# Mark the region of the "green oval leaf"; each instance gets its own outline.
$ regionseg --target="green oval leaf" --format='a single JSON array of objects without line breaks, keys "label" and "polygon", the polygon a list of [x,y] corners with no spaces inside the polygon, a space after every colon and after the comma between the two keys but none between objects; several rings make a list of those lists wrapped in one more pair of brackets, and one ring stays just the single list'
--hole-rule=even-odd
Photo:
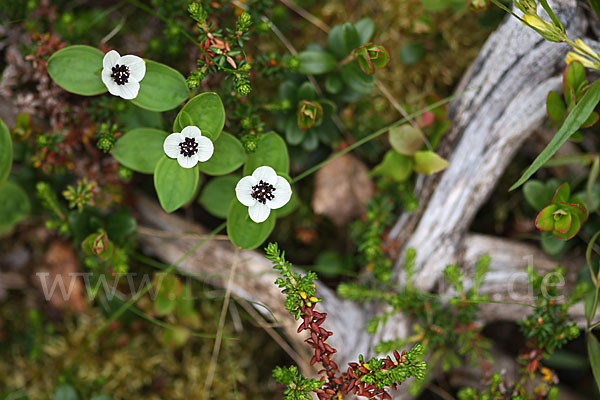
[{"label": "green oval leaf", "polygon": [[199,175],[197,167],[188,169],[181,167],[175,159],[170,159],[165,155],[157,162],[154,174],[154,183],[159,201],[164,210],[169,213],[174,211],[192,200],[199,183]]},{"label": "green oval leaf", "polygon": [[104,53],[93,47],[82,45],[72,45],[64,48],[58,51],[51,56],[48,61],[48,72],[50,76],[60,87],[69,92],[81,95],[90,96],[107,92],[107,88],[102,81],[101,77],[101,73],[103,66]]},{"label": "green oval leaf", "polygon": [[[168,134],[167,132],[161,130],[150,128],[137,128],[128,132],[115,143],[111,153],[121,164],[135,171],[148,174],[153,174],[157,163],[165,154],[163,148],[163,143]],[[143,142],[143,151],[141,151],[140,146]]]},{"label": "green oval leaf", "polygon": [[137,97],[131,100],[134,104],[142,108],[153,111],[166,111],[175,108],[185,101],[189,96],[189,90],[185,79],[181,73],[166,65],[149,60],[145,60],[146,66],[146,73],[144,77],[140,82],[140,89]]},{"label": "green oval leaf", "polygon": [[215,92],[208,92],[197,95],[193,98],[183,107],[175,121],[173,128],[174,132],[180,132],[185,126],[194,125],[198,127],[203,133],[207,130],[210,134],[213,141],[217,139],[223,128],[225,120],[225,111],[220,97]]},{"label": "green oval leaf", "polygon": [[11,181],[6,181],[0,188],[0,232],[5,232],[11,229],[16,224],[26,217],[30,212],[30,202],[28,197],[24,190],[16,183]]},{"label": "green oval leaf", "polygon": [[435,153],[430,151],[417,151],[414,155],[415,166],[414,167],[415,172],[420,173],[428,174],[428,175],[439,172],[445,169],[449,164],[446,160]]},{"label": "green oval leaf", "polygon": [[342,80],[346,83],[346,85],[356,92],[360,94],[367,94],[371,92],[374,86],[375,78],[373,75],[368,75],[363,72],[356,61],[347,64],[342,68],[341,73]]},{"label": "green oval leaf", "polygon": [[245,176],[252,174],[256,168],[266,165],[271,167],[280,174],[289,174],[289,157],[287,147],[284,141],[280,136],[273,132],[271,132],[264,135],[260,141],[258,141],[256,150],[248,155],[248,158],[244,167],[243,172]]},{"label": "green oval leaf", "polygon": [[345,55],[349,54],[355,49],[359,47],[361,43],[361,39],[358,33],[356,27],[352,24],[347,22],[342,25],[342,35],[344,50]]},{"label": "green oval leaf", "polygon": [[1,119],[0,122],[0,187],[4,181],[6,181],[11,169],[13,156],[12,143],[10,133],[7,127]]},{"label": "green oval leaf", "polygon": [[375,28],[375,24],[371,18],[365,17],[358,21],[354,25],[360,38],[360,45],[367,43],[371,38],[374,32]]},{"label": "green oval leaf", "polygon": [[261,223],[257,223],[251,220],[248,213],[248,208],[235,199],[230,205],[227,216],[227,233],[233,244],[243,249],[253,249],[258,247],[266,240],[273,229],[275,224],[275,214],[272,210],[267,220]]},{"label": "green oval leaf", "polygon": [[524,185],[523,189],[523,193],[526,200],[535,210],[540,210],[542,209],[551,203],[554,195],[554,192],[542,182],[537,180],[531,180]]},{"label": "green oval leaf", "polygon": [[210,213],[215,216],[221,218],[226,218],[231,203],[235,198],[235,188],[240,178],[238,175],[229,175],[215,178],[209,181],[205,186],[199,199],[200,204]]},{"label": "green oval leaf", "polygon": [[70,385],[66,384],[62,384],[56,388],[53,396],[53,400],[78,400],[78,396],[76,390]]},{"label": "green oval leaf", "polygon": [[213,155],[208,161],[198,163],[198,167],[200,171],[210,175],[224,175],[234,171],[242,165],[246,159],[246,153],[244,148],[239,140],[229,133],[223,132],[214,143],[214,151]]},{"label": "green oval leaf", "polygon": [[374,167],[374,168],[371,172],[372,175],[388,176],[393,179],[400,182],[404,181],[409,178],[413,170],[414,163],[413,158],[400,154],[391,148],[385,155],[381,163]]},{"label": "green oval leaf", "polygon": [[516,189],[529,179],[538,169],[548,161],[569,138],[574,133],[575,133],[588,118],[596,106],[600,101],[600,80],[596,80],[589,88],[581,99],[575,106],[566,118],[563,124],[550,142],[521,176],[518,181],[509,188],[509,191]]},{"label": "green oval leaf", "polygon": [[409,124],[405,124],[400,126],[390,128],[389,133],[389,138],[392,148],[401,154],[411,156],[423,146],[424,142],[424,134],[418,129]]},{"label": "green oval leaf", "polygon": [[337,62],[336,58],[329,53],[321,50],[307,50],[298,54],[300,65],[297,71],[302,74],[316,74],[314,75],[323,74],[332,71],[336,68]]},{"label": "green oval leaf", "polygon": [[562,99],[558,93],[554,91],[549,91],[546,101],[546,105],[547,113],[550,119],[555,122],[559,123],[563,121],[566,110],[565,106]]}]

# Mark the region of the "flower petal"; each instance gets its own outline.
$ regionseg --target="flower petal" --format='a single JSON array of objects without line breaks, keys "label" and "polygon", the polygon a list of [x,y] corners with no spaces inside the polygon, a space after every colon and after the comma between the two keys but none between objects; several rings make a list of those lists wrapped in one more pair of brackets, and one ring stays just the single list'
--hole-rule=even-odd
[{"label": "flower petal", "polygon": [[192,168],[196,165],[198,161],[198,157],[195,154],[189,157],[186,156],[182,154],[178,154],[177,159],[178,163],[184,168]]},{"label": "flower petal", "polygon": [[132,55],[126,55],[121,57],[118,61],[119,64],[124,64],[129,68],[130,78],[139,82],[144,78],[146,70],[146,66],[144,60],[138,56]]},{"label": "flower petal", "polygon": [[180,148],[179,144],[184,141],[183,136],[179,133],[173,133],[168,135],[163,143],[163,148],[166,155],[171,158],[177,158],[180,154]]},{"label": "flower petal", "polygon": [[253,206],[249,207],[249,215],[252,220],[257,223],[264,222],[269,216],[270,212],[270,208],[260,202],[256,202]]},{"label": "flower petal", "polygon": [[214,147],[213,143],[208,137],[201,136],[195,139],[198,144],[198,152],[195,154],[200,162],[204,162],[210,159],[214,152]]},{"label": "flower petal", "polygon": [[261,166],[256,169],[252,174],[253,177],[260,181],[261,180],[274,186],[277,182],[277,175],[274,169],[268,166]]},{"label": "flower petal", "polygon": [[102,78],[103,83],[104,83],[108,90],[112,95],[119,96],[121,95],[121,90],[119,86],[113,79],[110,75],[111,74],[110,70],[103,69],[101,76]]},{"label": "flower petal", "polygon": [[269,208],[273,209],[277,209],[282,207],[289,202],[291,197],[292,193],[291,187],[288,181],[284,177],[277,176],[277,183],[273,186],[275,186],[275,191],[273,192],[274,198],[271,200],[267,200],[266,204]]},{"label": "flower petal", "polygon": [[112,50],[105,54],[105,55],[103,59],[103,69],[109,71],[109,76],[112,72],[112,67],[116,65],[118,60],[119,60],[120,56],[118,52],[114,50]]},{"label": "flower petal", "polygon": [[134,99],[138,94],[140,86],[138,81],[133,80],[129,80],[128,82],[123,85],[119,85],[120,87],[121,92],[120,96],[125,99]]},{"label": "flower petal", "polygon": [[184,137],[188,137],[196,140],[202,136],[201,131],[198,127],[191,125],[193,126],[186,126],[186,127],[182,129],[181,133]]},{"label": "flower petal", "polygon": [[249,207],[254,205],[258,200],[253,199],[251,195],[252,191],[252,187],[258,183],[257,179],[251,176],[246,176],[241,179],[238,182],[235,189],[237,199],[245,206]]}]

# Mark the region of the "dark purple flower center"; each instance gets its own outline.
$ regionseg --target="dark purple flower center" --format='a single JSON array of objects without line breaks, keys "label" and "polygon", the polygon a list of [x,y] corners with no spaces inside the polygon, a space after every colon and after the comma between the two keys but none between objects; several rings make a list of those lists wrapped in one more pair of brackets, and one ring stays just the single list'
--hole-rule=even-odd
[{"label": "dark purple flower center", "polygon": [[186,137],[184,141],[179,143],[180,151],[181,154],[187,157],[190,157],[198,152],[198,144],[194,138],[192,138]]},{"label": "dark purple flower center", "polygon": [[257,185],[252,186],[252,190],[251,197],[261,203],[265,205],[267,200],[274,200],[274,196],[273,192],[277,189],[274,186],[261,180]]},{"label": "dark purple flower center", "polygon": [[110,75],[113,79],[118,85],[123,85],[128,82],[129,76],[130,76],[130,72],[129,68],[125,65],[121,65],[117,64],[112,68],[112,74]]}]

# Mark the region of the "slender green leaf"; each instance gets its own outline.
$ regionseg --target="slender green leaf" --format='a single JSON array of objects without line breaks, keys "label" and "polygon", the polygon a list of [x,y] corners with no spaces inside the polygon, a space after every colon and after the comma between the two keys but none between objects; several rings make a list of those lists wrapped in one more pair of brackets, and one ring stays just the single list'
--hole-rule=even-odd
[{"label": "slender green leaf", "polygon": [[527,169],[515,184],[512,185],[509,190],[511,191],[519,187],[531,177],[542,165],[548,161],[569,138],[575,132],[576,132],[589,116],[600,101],[600,80],[596,80],[590,87],[582,98],[568,115],[563,124],[552,140]]},{"label": "slender green leaf", "polygon": [[593,10],[600,19],[600,0],[588,0],[588,2]]},{"label": "slender green leaf", "polygon": [[13,154],[12,143],[10,133],[7,127],[1,119],[0,121],[0,186],[5,182],[11,170],[12,164]]},{"label": "slender green leaf", "polygon": [[586,336],[587,345],[588,351],[588,355],[593,374],[596,382],[597,389],[600,390],[600,344],[592,332],[588,332]]},{"label": "slender green leaf", "polygon": [[93,47],[82,45],[72,45],[64,48],[58,51],[51,56],[48,61],[48,72],[50,76],[60,87],[69,92],[81,95],[89,96],[96,95],[106,92],[107,88],[102,81],[101,77],[101,73],[103,66],[104,53]]},{"label": "slender green leaf", "polygon": [[166,65],[149,60],[145,60],[146,66],[146,73],[144,77],[140,82],[140,89],[137,97],[130,101],[136,105],[142,108],[153,111],[166,111],[177,107],[185,101],[189,96],[189,90],[185,78],[176,70]]}]

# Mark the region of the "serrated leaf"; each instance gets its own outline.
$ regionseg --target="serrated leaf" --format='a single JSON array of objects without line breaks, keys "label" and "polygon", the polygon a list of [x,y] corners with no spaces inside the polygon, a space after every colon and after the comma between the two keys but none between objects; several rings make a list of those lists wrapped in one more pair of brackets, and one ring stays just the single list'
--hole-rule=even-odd
[{"label": "serrated leaf", "polygon": [[130,131],[116,141],[111,153],[121,164],[135,171],[147,174],[152,174],[158,161],[165,155],[163,147],[164,140],[168,136],[167,132],[161,130],[150,128],[138,128]]},{"label": "serrated leaf", "polygon": [[172,212],[191,201],[199,184],[199,176],[198,167],[190,168],[182,168],[175,159],[170,159],[165,155],[160,159],[156,165],[154,173],[154,185],[162,208],[168,213]]},{"label": "serrated leaf", "polygon": [[11,170],[13,157],[12,142],[10,133],[7,127],[1,119],[0,121],[0,187],[5,182],[9,175]]},{"label": "serrated leaf", "polygon": [[447,168],[449,164],[446,160],[435,153],[431,151],[417,151],[414,155],[414,161],[415,163],[414,168],[415,172],[419,173],[423,173],[428,175],[439,172]]},{"label": "serrated leaf", "polygon": [[165,111],[173,109],[177,107],[189,98],[189,91],[186,80],[180,72],[166,65],[149,60],[144,60],[146,64],[146,73],[144,77],[140,82],[140,89],[137,97],[131,100],[132,103],[142,108],[152,111]]},{"label": "serrated leaf", "polygon": [[82,45],[68,46],[54,53],[48,60],[48,72],[51,78],[63,89],[71,93],[88,96],[96,95],[107,92],[107,88],[102,81],[101,77],[101,73],[103,66],[104,53],[94,47]]},{"label": "serrated leaf", "polygon": [[510,187],[510,191],[514,190],[528,180],[541,166],[548,161],[569,138],[585,122],[600,100],[600,79],[593,83],[579,102],[575,106],[566,118],[565,121],[551,141],[522,175],[517,182]]},{"label": "serrated leaf", "polygon": [[243,249],[253,249],[259,247],[268,237],[274,228],[276,216],[272,210],[267,220],[261,223],[257,223],[251,220],[248,213],[248,207],[244,206],[237,199],[232,202],[228,211],[227,220],[227,233],[232,243],[237,246]]},{"label": "serrated leaf", "polygon": [[405,124],[400,126],[391,128],[389,131],[389,138],[392,148],[401,154],[411,156],[423,146],[424,142],[424,134],[418,129],[409,124]]}]

